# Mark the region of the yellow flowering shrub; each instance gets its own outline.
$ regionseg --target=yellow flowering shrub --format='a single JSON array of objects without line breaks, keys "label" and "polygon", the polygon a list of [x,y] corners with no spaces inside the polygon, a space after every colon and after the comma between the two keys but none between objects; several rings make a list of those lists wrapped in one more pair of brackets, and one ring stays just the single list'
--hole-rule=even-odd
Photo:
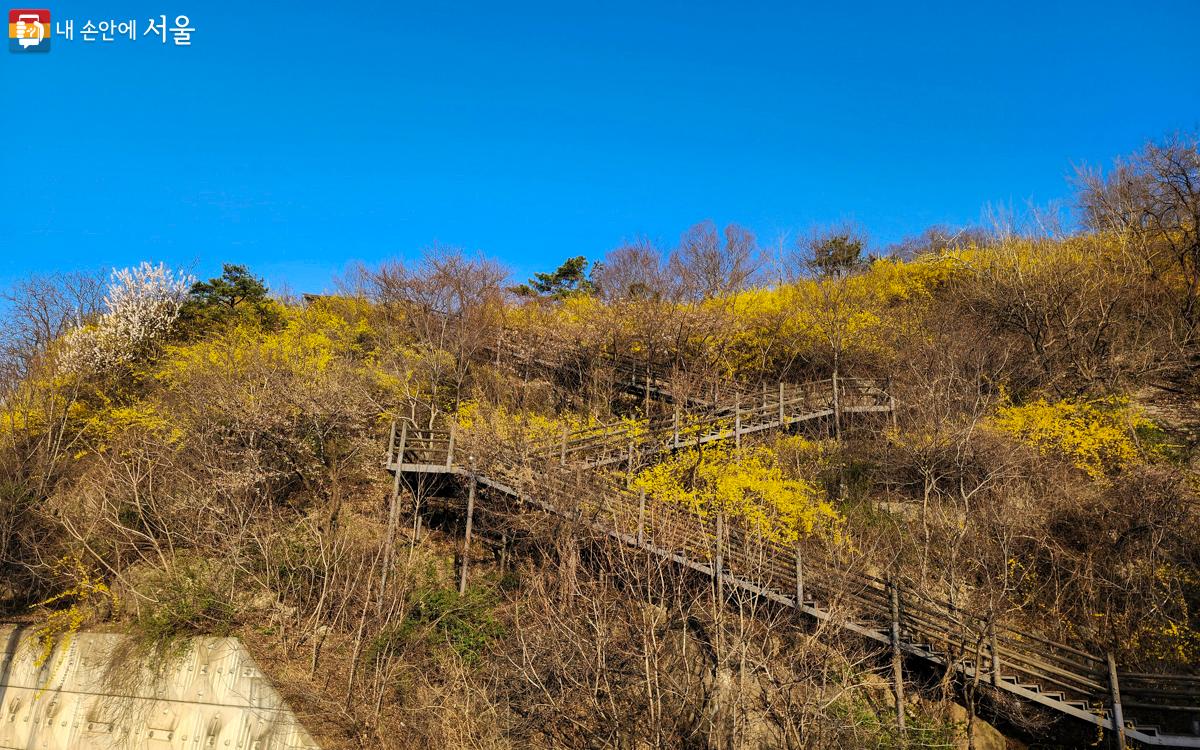
[{"label": "yellow flowering shrub", "polygon": [[73,420],[84,414],[85,408],[79,401],[80,397],[94,395],[96,389],[81,383],[81,378],[75,373],[38,373],[23,381],[7,396],[0,410],[0,439],[13,438],[41,433],[64,416]]},{"label": "yellow flowering shrub", "polygon": [[1160,604],[1151,612],[1132,610],[1091,613],[1098,625],[1124,634],[1123,648],[1141,662],[1168,666],[1170,670],[1187,669],[1200,662],[1200,634],[1192,611],[1200,585],[1200,578],[1188,567],[1172,563],[1159,563],[1143,571],[1149,575],[1151,597]]},{"label": "yellow flowering shrub", "polygon": [[676,452],[662,461],[639,472],[632,478],[632,485],[656,500],[680,506],[703,519],[716,512],[723,512],[751,531],[781,543],[789,543],[810,535],[823,535],[840,544],[844,542],[843,529],[845,518],[822,497],[818,489],[806,480],[786,478],[769,449],[759,447],[737,450],[725,445],[709,445],[701,450],[689,449]]},{"label": "yellow flowering shrub", "polygon": [[992,420],[993,426],[1044,454],[1065,459],[1094,479],[1118,472],[1142,459],[1135,441],[1135,429],[1153,425],[1133,407],[1126,398],[1110,397],[1088,401],[1065,400],[1052,403],[1042,399],[1022,405],[1007,404],[1000,407]]},{"label": "yellow flowering shrub", "polygon": [[228,372],[242,372],[252,363],[263,363],[307,377],[323,374],[336,362],[359,359],[368,356],[363,342],[373,333],[364,318],[348,319],[328,305],[315,304],[305,308],[282,308],[284,324],[277,330],[264,331],[256,325],[243,323],[208,339],[195,343],[168,347],[154,375],[169,384],[186,379],[190,372],[215,369]]},{"label": "yellow flowering shrub", "polygon": [[557,438],[565,427],[570,430],[578,421],[573,415],[565,414],[558,418],[550,417],[533,412],[513,412],[503,406],[491,406],[475,400],[467,400],[460,403],[453,419],[455,426],[465,434],[487,435],[501,440],[529,443]]},{"label": "yellow flowering shrub", "polygon": [[73,554],[61,558],[54,564],[54,573],[68,578],[71,582],[63,591],[34,604],[33,608],[49,607],[55,605],[42,623],[35,628],[34,633],[39,649],[36,663],[40,668],[50,656],[58,639],[72,637],[90,617],[107,607],[110,615],[119,608],[119,598],[98,575]]},{"label": "yellow flowering shrub", "polygon": [[1194,627],[1195,623],[1189,604],[1200,586],[1200,578],[1194,570],[1176,564],[1167,563],[1154,566],[1153,587],[1157,596],[1168,603],[1175,614],[1164,623],[1153,618],[1143,618],[1130,646],[1152,658],[1181,665],[1194,665],[1200,662],[1200,631]]},{"label": "yellow flowering shrub", "polygon": [[803,475],[812,476],[828,470],[836,465],[838,448],[836,441],[831,439],[811,439],[802,435],[782,435],[775,441],[775,451],[779,461],[783,465],[796,467]]},{"label": "yellow flowering shrub", "polygon": [[576,294],[551,303],[543,301],[530,301],[506,308],[504,312],[504,328],[535,340],[544,338],[563,341],[588,341],[592,339],[596,330],[621,330],[629,334],[631,321],[622,316],[619,307],[608,305],[596,297],[584,294]]},{"label": "yellow flowering shrub", "polygon": [[567,431],[569,439],[577,438],[583,433],[621,430],[630,440],[639,440],[646,434],[648,420],[624,416],[612,422],[603,422],[593,415],[584,416],[569,412],[564,412],[553,417],[528,411],[513,412],[502,405],[496,406],[486,405],[474,400],[467,400],[460,403],[452,421],[458,429],[468,435],[473,434],[528,444],[555,443],[561,439],[563,431]]},{"label": "yellow flowering shrub", "polygon": [[884,259],[875,261],[863,272],[838,280],[805,280],[795,283],[746,290],[708,303],[709,308],[723,310],[732,320],[732,353],[728,365],[732,377],[739,368],[750,366],[774,352],[776,357],[786,351],[828,348],[835,339],[841,349],[869,352],[882,352],[888,326],[893,325],[889,310],[898,303],[928,297],[936,287],[950,279],[955,272],[963,267],[961,260],[950,256],[932,256],[911,261]]},{"label": "yellow flowering shrub", "polygon": [[131,430],[158,434],[169,443],[177,443],[183,436],[183,431],[162,414],[158,406],[151,402],[140,400],[125,404],[115,404],[103,397],[98,405],[90,405],[77,402],[72,416],[81,420],[83,438],[87,449],[78,451],[75,455],[77,459],[90,450],[100,453],[106,450],[113,439]]}]

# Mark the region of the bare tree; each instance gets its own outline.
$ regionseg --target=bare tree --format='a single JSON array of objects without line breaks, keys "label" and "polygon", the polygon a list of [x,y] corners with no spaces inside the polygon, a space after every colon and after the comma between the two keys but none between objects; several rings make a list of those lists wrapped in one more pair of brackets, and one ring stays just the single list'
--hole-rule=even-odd
[{"label": "bare tree", "polygon": [[1118,161],[1107,174],[1095,169],[1081,169],[1076,179],[1085,220],[1090,228],[1102,232],[1112,232],[1125,239],[1146,264],[1146,270],[1155,278],[1174,277],[1167,283],[1178,288],[1178,309],[1184,325],[1184,341],[1194,342],[1200,324],[1200,135],[1193,133],[1172,136],[1161,142],[1151,142],[1130,158]]},{"label": "bare tree", "polygon": [[608,253],[599,267],[598,278],[601,297],[610,302],[647,299],[672,299],[675,291],[665,265],[662,252],[648,240],[643,238],[623,245]]},{"label": "bare tree", "polygon": [[1096,238],[1074,238],[1074,247],[1060,247],[1040,241],[1014,240],[994,248],[972,262],[972,276],[953,288],[959,314],[969,316],[995,332],[1017,337],[1026,348],[1024,371],[1014,372],[1016,387],[1082,390],[1099,385],[1114,385],[1133,375],[1143,374],[1161,367],[1169,326],[1163,325],[1154,293],[1145,275],[1125,267],[1120,257],[1110,258]]},{"label": "bare tree", "polygon": [[391,326],[406,331],[414,337],[427,356],[425,378],[430,393],[437,394],[445,384],[451,388],[450,399],[456,404],[461,399],[470,361],[481,351],[496,344],[503,316],[504,282],[509,274],[503,266],[480,255],[472,257],[455,248],[435,246],[425,251],[416,266],[406,266],[402,261],[392,261],[384,264],[370,276],[371,295],[384,309]]},{"label": "bare tree", "polygon": [[742,289],[749,283],[761,265],[760,254],[753,234],[737,224],[728,224],[720,234],[712,221],[704,221],[692,227],[682,235],[678,248],[671,254],[669,266],[684,295],[691,300],[703,300]]},{"label": "bare tree", "polygon": [[7,309],[0,339],[0,353],[7,382],[26,375],[34,358],[44,352],[51,342],[70,329],[79,326],[97,314],[102,307],[105,288],[105,275],[99,272],[69,272],[43,276],[35,275],[17,282],[9,289],[0,294],[0,299]]}]

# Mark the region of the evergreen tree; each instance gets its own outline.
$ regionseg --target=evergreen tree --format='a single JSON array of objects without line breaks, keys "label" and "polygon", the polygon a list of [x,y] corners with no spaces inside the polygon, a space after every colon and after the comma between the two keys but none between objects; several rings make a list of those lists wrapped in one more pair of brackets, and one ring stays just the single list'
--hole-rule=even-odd
[{"label": "evergreen tree", "polygon": [[513,290],[517,295],[525,297],[540,297],[559,300],[578,294],[593,295],[597,293],[598,289],[594,279],[601,264],[596,261],[588,271],[588,262],[585,256],[576,256],[566,260],[552,273],[535,273],[528,283],[517,286]]}]

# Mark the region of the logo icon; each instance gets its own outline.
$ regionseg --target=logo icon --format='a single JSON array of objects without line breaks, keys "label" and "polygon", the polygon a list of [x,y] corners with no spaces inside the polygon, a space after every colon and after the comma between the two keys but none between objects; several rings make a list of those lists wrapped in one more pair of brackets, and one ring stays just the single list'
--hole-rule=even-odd
[{"label": "logo icon", "polygon": [[19,53],[48,52],[50,48],[52,33],[49,10],[39,9],[11,9],[9,13],[9,45],[10,51]]}]

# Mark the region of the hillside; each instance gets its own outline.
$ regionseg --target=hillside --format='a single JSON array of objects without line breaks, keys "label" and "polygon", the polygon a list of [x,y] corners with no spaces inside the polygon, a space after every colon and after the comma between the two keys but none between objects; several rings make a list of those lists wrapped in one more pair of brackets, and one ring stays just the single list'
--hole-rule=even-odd
[{"label": "hillside", "polygon": [[[1067,645],[1090,672],[1048,678],[1100,680],[1102,701],[1079,710],[1105,716],[1110,662],[1135,696],[1162,692],[1163,700],[1125,711],[1166,734],[1195,737],[1200,678],[1200,474],[1196,458],[1200,406],[1200,151],[1186,141],[1148,149],[1113,173],[1080,185],[1085,228],[1066,236],[937,232],[876,256],[844,229],[819,234],[767,265],[749,233],[698,224],[669,256],[644,243],[620,248],[592,267],[578,257],[515,288],[495,262],[447,248],[348,274],[336,294],[273,298],[251,269],[229,264],[222,276],[202,282],[150,262],[99,280],[79,274],[32,280],[9,293],[0,448],[0,618],[33,626],[47,648],[83,629],[122,630],[163,655],[189,635],[239,635],[323,747],[976,747],[1073,746],[1096,740],[1098,727],[999,688],[981,668],[1000,631],[1017,657],[1039,643]],[[930,648],[949,668],[887,644],[842,627],[900,590],[911,616],[926,601]],[[812,613],[767,595],[793,563],[811,572]],[[901,674],[902,728],[896,712],[896,669]],[[705,565],[672,565],[671,554]]]}]

